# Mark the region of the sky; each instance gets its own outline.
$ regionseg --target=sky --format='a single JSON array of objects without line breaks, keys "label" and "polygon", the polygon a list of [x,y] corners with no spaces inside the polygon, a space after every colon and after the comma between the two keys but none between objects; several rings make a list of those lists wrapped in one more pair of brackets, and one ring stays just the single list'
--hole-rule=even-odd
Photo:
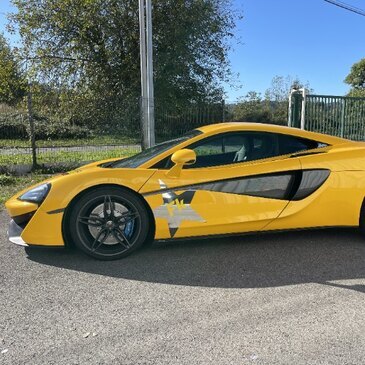
[{"label": "sky", "polygon": [[[240,44],[232,44],[233,48],[229,55],[233,71],[239,73],[238,82],[243,85],[239,90],[235,90],[227,85],[226,90],[229,99],[233,100],[252,90],[263,93],[270,85],[274,75],[297,77],[303,82],[308,82],[316,94],[335,95],[343,95],[348,92],[349,86],[343,82],[354,63],[365,57],[365,17],[345,10],[330,4],[322,0],[234,0],[234,6],[243,13],[243,19],[238,24],[235,33],[240,40]],[[365,0],[341,0],[346,3],[365,10]]]},{"label": "sky", "polygon": [[[235,31],[235,40],[231,42],[232,50],[228,53],[234,75],[234,86],[226,84],[225,89],[228,100],[233,101],[245,95],[250,91],[264,92],[269,87],[274,76],[289,76],[309,83],[315,94],[334,95],[343,95],[348,92],[349,86],[343,82],[354,63],[365,57],[365,44],[364,39],[365,17],[345,10],[330,4],[322,0],[232,0],[234,9],[243,15],[243,19],[238,22]],[[6,18],[5,13],[12,10],[10,0],[0,0],[0,30],[9,36],[5,30]],[[365,0],[341,0],[348,4],[365,10]],[[11,41],[16,43],[16,38],[12,37]]]}]

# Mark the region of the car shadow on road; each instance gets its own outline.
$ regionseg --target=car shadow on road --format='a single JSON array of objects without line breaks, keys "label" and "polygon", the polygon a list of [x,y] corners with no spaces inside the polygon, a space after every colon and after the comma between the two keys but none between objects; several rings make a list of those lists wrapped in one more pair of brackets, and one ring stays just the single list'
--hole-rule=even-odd
[{"label": "car shadow on road", "polygon": [[105,262],[94,260],[75,250],[36,248],[26,248],[28,258],[35,262],[76,271],[85,272],[119,278],[158,283],[193,286],[231,288],[254,288],[273,287],[304,283],[321,283],[351,289],[365,293],[365,285],[347,285],[329,282],[353,279],[365,279],[365,240],[356,230],[342,229],[327,229],[325,230],[312,230],[278,233],[270,233],[222,238],[213,238],[202,240],[191,240],[172,242],[158,242],[148,248],[143,248],[125,259],[109,262]]}]

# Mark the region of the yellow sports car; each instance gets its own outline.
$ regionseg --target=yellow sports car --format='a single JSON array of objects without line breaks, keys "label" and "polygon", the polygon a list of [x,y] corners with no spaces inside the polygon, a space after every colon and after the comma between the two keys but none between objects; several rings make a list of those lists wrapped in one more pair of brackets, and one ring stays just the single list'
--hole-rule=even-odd
[{"label": "yellow sports car", "polygon": [[110,260],[126,256],[148,241],[180,238],[241,233],[245,232],[337,226],[349,226],[365,228],[365,143],[279,126],[248,123],[221,123],[196,129],[177,139],[162,143],[129,158],[96,162],[62,175],[54,177],[17,194],[5,204],[12,219],[8,231],[10,241],[19,245],[68,246],[75,245],[87,254],[99,259]]}]

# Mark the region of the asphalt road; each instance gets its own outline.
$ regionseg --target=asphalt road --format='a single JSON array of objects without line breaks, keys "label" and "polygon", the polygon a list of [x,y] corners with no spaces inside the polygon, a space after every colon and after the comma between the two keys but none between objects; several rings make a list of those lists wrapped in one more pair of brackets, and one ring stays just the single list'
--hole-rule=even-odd
[{"label": "asphalt road", "polygon": [[0,214],[0,364],[210,364],[365,364],[365,239],[353,230],[324,230],[256,235],[231,238],[156,244],[125,259],[109,263],[96,261],[77,252],[58,249],[23,249],[8,243],[5,237],[7,218],[4,212]]}]

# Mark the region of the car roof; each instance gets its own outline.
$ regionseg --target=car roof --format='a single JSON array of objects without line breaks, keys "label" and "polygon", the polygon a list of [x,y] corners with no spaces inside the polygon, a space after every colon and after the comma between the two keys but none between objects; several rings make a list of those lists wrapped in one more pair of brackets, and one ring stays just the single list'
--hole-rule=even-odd
[{"label": "car roof", "polygon": [[266,132],[277,133],[296,136],[298,137],[310,139],[329,144],[333,145],[351,142],[351,141],[343,138],[337,137],[332,136],[320,133],[312,132],[307,131],[296,128],[278,125],[259,123],[237,122],[223,122],[225,123],[220,123],[208,125],[196,128],[205,134],[213,134],[234,131],[251,131]]}]

